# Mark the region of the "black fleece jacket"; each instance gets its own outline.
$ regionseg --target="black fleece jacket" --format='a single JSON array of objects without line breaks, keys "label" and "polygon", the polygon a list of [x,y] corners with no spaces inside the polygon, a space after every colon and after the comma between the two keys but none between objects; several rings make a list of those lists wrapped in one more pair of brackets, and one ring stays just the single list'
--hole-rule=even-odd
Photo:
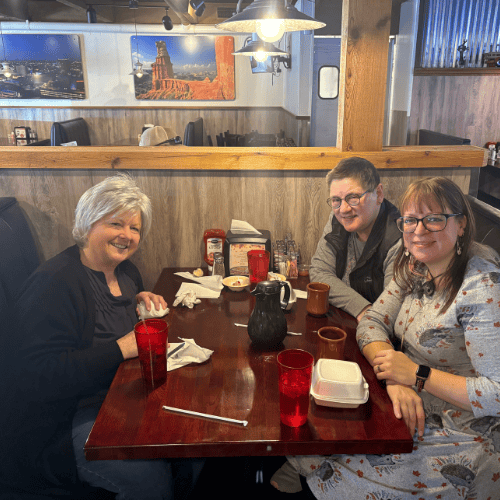
[{"label": "black fleece jacket", "polygon": [[[65,494],[69,488],[78,483],[71,436],[71,424],[79,400],[108,387],[123,357],[117,342],[92,347],[95,324],[95,304],[88,276],[81,262],[78,247],[74,245],[41,265],[24,284],[13,312],[14,328],[9,335],[2,335],[2,352],[7,358],[1,369],[5,384],[1,392],[5,408],[0,414],[0,491],[3,484],[54,497]],[[129,260],[118,265],[122,271],[130,276],[136,285],[138,293],[144,289],[139,270]]]}]

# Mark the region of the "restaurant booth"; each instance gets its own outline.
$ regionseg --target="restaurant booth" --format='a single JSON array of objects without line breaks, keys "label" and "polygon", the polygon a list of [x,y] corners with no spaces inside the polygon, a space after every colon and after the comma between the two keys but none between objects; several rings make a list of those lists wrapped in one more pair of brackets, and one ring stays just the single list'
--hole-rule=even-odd
[{"label": "restaurant booth", "polygon": [[[446,176],[458,184],[465,194],[477,195],[480,168],[486,164],[486,152],[482,147],[467,145],[447,146],[435,145],[383,146],[389,27],[391,0],[383,0],[374,7],[343,1],[350,14],[343,16],[338,118],[336,147],[233,147],[175,145],[166,147],[93,144],[90,130],[90,145],[73,147],[47,146],[4,146],[0,148],[0,197],[15,197],[28,222],[39,259],[45,261],[73,243],[71,232],[74,210],[82,193],[93,185],[117,172],[128,172],[151,199],[153,207],[153,224],[149,236],[132,259],[141,272],[145,287],[169,297],[169,306],[173,301],[178,278],[173,275],[172,268],[188,270],[204,267],[203,232],[210,228],[230,229],[232,218],[269,230],[273,241],[290,232],[299,245],[303,262],[310,261],[329,215],[325,176],[341,159],[356,156],[370,160],[380,172],[385,198],[396,204],[410,182],[424,176]],[[133,445],[124,448],[106,441],[111,435],[96,433],[88,444],[87,459],[150,458],[157,456],[273,456],[300,453],[313,447],[316,453],[326,452],[337,438],[321,423],[322,432],[329,432],[326,444],[309,428],[302,433],[286,435],[261,414],[259,428],[244,438],[240,429],[214,430],[212,442],[205,436],[203,424],[192,424],[201,440],[182,444],[182,428],[176,436],[178,447],[163,443],[152,446],[151,435],[144,436],[134,427]],[[374,443],[369,434],[390,415],[390,402],[379,386],[372,371],[367,377],[378,405],[388,411],[387,415],[379,408],[368,415],[362,410],[345,420],[359,441],[344,440],[338,448],[359,453],[368,446],[372,453],[411,452],[412,441],[403,424],[396,419],[389,435]],[[247,339],[225,341],[217,336],[217,349],[227,354],[226,361],[230,367],[242,352],[252,358],[244,375],[255,379],[247,381],[258,391],[258,382],[269,361],[266,354],[253,355]],[[303,110],[303,99],[297,99],[296,114],[282,108],[272,113],[276,126],[283,125],[300,143],[307,135],[309,116]],[[116,106],[106,111],[121,138],[137,140],[138,126],[147,123],[139,113],[130,127],[126,120],[134,113],[125,107]],[[115,393],[102,421],[116,418],[135,395]],[[226,304],[213,304],[213,314],[224,308],[227,317],[242,315],[240,300],[232,296]],[[264,123],[270,112],[262,109],[227,110],[234,124],[245,113],[255,116]],[[188,376],[172,376],[176,391],[185,383],[190,396],[203,395]],[[138,360],[129,360],[120,370],[119,379],[133,385],[132,374],[138,371]],[[340,314],[337,319],[348,329],[351,337],[350,353],[354,353],[355,319]],[[154,398],[141,395],[138,422],[154,405]],[[309,333],[316,329],[303,318],[290,317],[290,324]],[[287,338],[287,346],[312,347],[312,338],[305,335],[303,339]],[[194,122],[200,113],[208,117],[214,110],[190,106],[189,122]],[[233,402],[218,394],[223,402],[213,402],[214,409],[229,411]],[[180,312],[171,329],[175,338],[175,326],[188,322],[191,312]],[[78,116],[76,109],[68,113],[60,111],[59,123]],[[193,378],[212,369],[209,365],[189,371]],[[223,381],[235,393],[235,383],[225,371]],[[206,330],[218,336],[215,315]],[[211,132],[212,139],[227,129],[222,125]],[[265,409],[248,395],[246,404]],[[81,111],[90,118],[99,111],[90,108]],[[15,108],[5,111],[14,123]],[[106,135],[110,121],[106,121],[100,132]],[[360,353],[351,356],[362,365]],[[268,425],[270,434],[258,434]],[[184,130],[175,129],[176,135],[183,136]],[[45,112],[33,110],[39,118]],[[154,113],[160,118],[161,106]],[[58,110],[48,112],[55,118]]]}]

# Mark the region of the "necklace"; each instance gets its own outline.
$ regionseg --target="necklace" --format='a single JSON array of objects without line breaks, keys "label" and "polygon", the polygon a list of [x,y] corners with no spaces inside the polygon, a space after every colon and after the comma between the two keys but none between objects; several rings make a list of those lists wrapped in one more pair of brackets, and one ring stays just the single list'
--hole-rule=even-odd
[{"label": "necklace", "polygon": [[415,290],[420,299],[424,293],[427,298],[432,297],[436,289],[435,280],[440,277],[444,274],[444,272],[434,277],[429,269],[428,272],[431,276],[431,280],[426,281],[422,284],[423,283],[417,283]]},{"label": "necklace", "polygon": [[[415,287],[415,291],[418,297],[417,306],[424,293],[427,298],[432,297],[436,289],[435,284],[435,280],[442,276],[445,272],[442,273],[436,276],[433,276],[429,269],[428,271],[431,277],[431,279],[423,283],[423,284],[419,282]],[[413,306],[413,302],[417,299],[413,299],[409,306],[408,311],[403,329],[400,348],[402,353],[404,349],[404,343],[406,331],[408,323],[411,313]]]}]

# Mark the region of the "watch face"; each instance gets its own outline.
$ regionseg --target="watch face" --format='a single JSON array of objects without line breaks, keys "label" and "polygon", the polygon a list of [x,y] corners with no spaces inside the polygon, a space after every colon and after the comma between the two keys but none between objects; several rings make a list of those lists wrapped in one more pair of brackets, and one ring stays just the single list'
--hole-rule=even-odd
[{"label": "watch face", "polygon": [[429,366],[424,365],[420,365],[417,372],[417,377],[420,377],[425,379],[429,377],[430,371],[431,370]]}]

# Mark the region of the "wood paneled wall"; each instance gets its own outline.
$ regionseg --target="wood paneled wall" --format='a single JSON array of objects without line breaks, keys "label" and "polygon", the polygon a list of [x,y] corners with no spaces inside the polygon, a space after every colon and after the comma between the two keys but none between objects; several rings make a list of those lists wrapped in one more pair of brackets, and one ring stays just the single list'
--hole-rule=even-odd
[{"label": "wood paneled wall", "polygon": [[293,139],[298,146],[308,146],[309,136],[309,120],[297,120],[293,115],[281,108],[158,108],[146,107],[142,108],[0,108],[0,137],[6,137],[17,126],[29,126],[37,131],[39,140],[50,138],[50,130],[53,122],[67,120],[81,116],[87,121],[92,145],[108,145],[121,144],[127,140],[134,144],[138,144],[137,138],[144,124],[149,123],[162,126],[183,138],[186,124],[200,117],[204,119],[205,146],[209,146],[205,136],[211,135],[214,145],[216,145],[215,136],[228,130],[230,133],[243,134],[256,130],[260,133],[277,133],[281,130],[285,130],[285,136]]},{"label": "wood paneled wall", "polygon": [[472,145],[483,147],[487,141],[500,141],[500,75],[473,75],[461,76],[455,75],[417,76],[413,79],[412,98],[409,126],[410,144],[416,144],[418,129],[425,129],[470,139]]},{"label": "wood paneled wall", "polygon": [[[273,241],[284,236],[285,232],[291,232],[295,240],[299,244],[305,261],[310,261],[329,215],[329,209],[325,201],[328,196],[325,179],[327,171],[280,170],[266,171],[216,171],[132,170],[131,174],[146,194],[151,198],[153,206],[153,225],[151,231],[133,260],[140,268],[147,288],[152,288],[162,268],[170,266],[186,266],[195,268],[203,264],[203,230],[216,226],[228,231],[232,219],[245,220],[257,228],[270,230]],[[50,258],[74,243],[71,234],[75,206],[83,192],[113,173],[101,170],[4,169],[0,176],[0,196],[15,196],[28,216],[43,260]],[[453,179],[468,193],[471,168],[451,169],[396,169],[380,170],[386,197],[395,203],[413,179],[424,176],[445,175]]]}]

